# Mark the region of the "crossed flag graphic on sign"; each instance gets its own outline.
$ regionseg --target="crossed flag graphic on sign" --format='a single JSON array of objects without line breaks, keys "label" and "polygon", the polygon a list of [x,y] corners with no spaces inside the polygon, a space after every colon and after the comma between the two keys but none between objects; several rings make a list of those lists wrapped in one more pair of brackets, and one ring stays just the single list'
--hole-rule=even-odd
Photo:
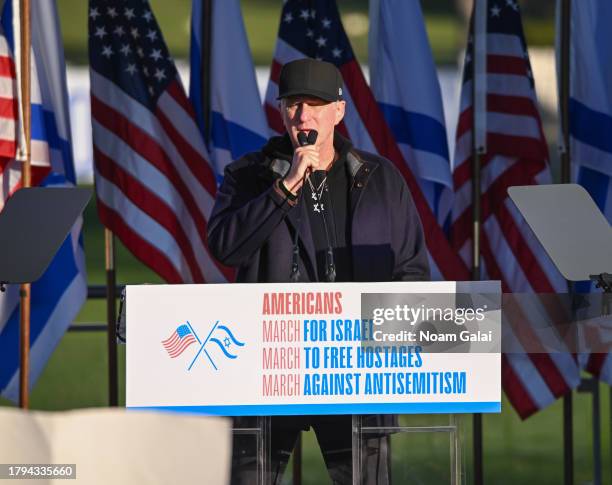
[{"label": "crossed flag graphic on sign", "polygon": [[218,320],[212,328],[202,344],[196,334],[196,337],[201,346],[188,368],[189,371],[191,369],[202,352],[204,353],[215,370],[219,370],[207,348],[214,347],[212,348],[218,347],[226,358],[233,359],[238,357],[234,352],[233,346],[239,347],[243,347],[245,344],[237,339],[232,332],[227,326],[219,324]]}]

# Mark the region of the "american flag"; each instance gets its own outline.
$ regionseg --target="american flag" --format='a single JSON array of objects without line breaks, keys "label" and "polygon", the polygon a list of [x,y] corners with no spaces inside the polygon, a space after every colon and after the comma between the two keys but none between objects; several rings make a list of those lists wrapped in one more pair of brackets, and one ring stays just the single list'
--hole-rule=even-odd
[{"label": "american flag", "polygon": [[206,234],[207,220],[213,205],[216,191],[215,177],[207,158],[205,146],[175,66],[162,37],[161,31],[146,0],[91,0],[89,12],[89,42],[92,122],[98,210],[101,221],[141,260],[169,283],[194,283],[226,281],[231,272],[216,263],[208,251]]},{"label": "american flag", "polygon": [[278,109],[277,95],[280,70],[285,63],[304,57],[315,58],[333,63],[340,69],[345,86],[343,96],[347,103],[346,114],[338,129],[354,143],[357,148],[377,153],[393,162],[405,178],[420,216],[423,226],[431,261],[444,278],[458,280],[470,279],[468,269],[452,249],[427,202],[412,171],[406,162],[380,109],[366,82],[343,27],[335,1],[321,0],[289,0],[284,3],[281,15],[279,32],[265,102],[265,109],[270,127],[275,133],[283,133],[284,129]]},{"label": "american flag", "polygon": [[3,30],[0,30],[0,164],[3,173],[5,167],[10,160],[15,158],[17,143],[17,129],[18,109],[15,66],[9,46]]},{"label": "american flag", "polygon": [[[551,182],[547,147],[537,106],[534,82],[522,28],[519,6],[515,0],[488,1],[487,11],[475,11],[466,53],[453,175],[455,190],[455,207],[453,212],[452,243],[467,265],[471,265],[472,198],[472,138],[481,136],[486,145],[486,153],[481,156],[481,250],[482,278],[501,280],[504,292],[527,292],[550,293],[567,291],[566,284],[508,197],[507,188],[514,185],[527,185]],[[520,415],[525,418],[570,391],[579,383],[579,372],[574,358],[570,353],[525,354],[518,335],[526,336],[526,332],[517,332],[511,346],[516,352],[503,355],[503,384],[505,392]],[[547,317],[552,308],[522,309],[512,312],[512,325],[522,325],[521,320]],[[483,93],[486,109],[475,110],[473,96],[473,62],[480,74],[476,92]],[[479,133],[473,130],[474,114],[484,129]],[[481,41],[483,49],[475,48]]]},{"label": "american flag", "polygon": [[172,359],[177,357],[192,344],[196,342],[196,338],[190,329],[188,325],[184,324],[177,327],[177,328],[168,339],[162,341],[162,344]]},{"label": "american flag", "polygon": [[[10,41],[6,37],[4,27],[0,33],[0,206],[0,211],[4,206],[6,199],[22,186],[22,164],[25,140],[21,125],[20,108],[18,102],[17,72],[20,68],[13,60],[19,56],[20,48],[12,37],[12,27],[7,24],[10,20],[11,15],[5,13],[5,24],[9,29]],[[38,185],[51,171],[48,147],[46,141],[41,141],[42,134],[35,133],[31,141],[31,167],[32,185]],[[33,60],[31,77],[36,80],[31,85],[32,119],[32,125],[35,129],[42,122],[41,117],[42,113],[40,109],[42,99],[38,83],[36,65]],[[6,4],[5,12],[12,10],[12,5],[9,0]],[[15,47],[15,53],[11,48],[11,44]]]}]

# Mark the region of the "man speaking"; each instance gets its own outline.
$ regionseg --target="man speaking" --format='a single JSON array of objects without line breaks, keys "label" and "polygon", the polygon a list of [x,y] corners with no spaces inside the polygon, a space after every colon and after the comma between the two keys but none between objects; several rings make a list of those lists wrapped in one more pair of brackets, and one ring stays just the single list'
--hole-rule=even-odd
[{"label": "man speaking", "polygon": [[[420,220],[408,189],[399,171],[386,159],[357,149],[335,129],[344,117],[346,104],[342,97],[342,76],[334,64],[310,59],[301,59],[286,64],[281,71],[279,83],[280,112],[286,132],[283,136],[271,138],[261,151],[248,154],[227,166],[208,226],[208,239],[211,252],[221,263],[237,268],[237,282],[286,282],[409,281],[429,279],[428,259]],[[279,483],[299,432],[312,426],[316,434],[333,484],[348,484],[352,482],[350,416],[272,417],[272,483]],[[388,480],[386,439],[369,440],[364,483],[385,484]],[[251,483],[255,473],[254,450],[239,440],[235,443],[232,476],[232,483]]]}]

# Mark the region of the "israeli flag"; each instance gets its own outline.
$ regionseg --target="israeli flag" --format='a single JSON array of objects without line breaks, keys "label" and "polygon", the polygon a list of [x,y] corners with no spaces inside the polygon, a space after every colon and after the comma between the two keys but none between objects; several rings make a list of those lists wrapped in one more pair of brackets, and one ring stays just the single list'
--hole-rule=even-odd
[{"label": "israeli flag", "polygon": [[[35,167],[51,167],[40,186],[75,186],[76,182],[73,160],[66,80],[66,71],[58,17],[54,0],[38,0],[31,3],[32,33],[32,162]],[[78,220],[44,275],[31,286],[31,347],[29,385],[31,389],[63,335],[80,310],[87,297],[87,286],[84,255],[81,235],[82,219]],[[17,402],[19,393],[19,309],[18,286],[10,285],[0,297],[0,395]],[[19,39],[18,0],[5,0],[1,21],[11,50],[18,61],[20,53],[19,45],[15,41]]]},{"label": "israeli flag", "polygon": [[190,98],[195,109],[197,122],[207,141],[212,164],[219,181],[226,165],[246,153],[260,149],[267,139],[269,131],[256,81],[254,68],[240,9],[239,0],[212,0],[212,19],[210,75],[211,116],[210,139],[208,139],[202,104],[202,57],[203,11],[202,0],[193,0],[190,63]]},{"label": "israeli flag", "polygon": [[612,58],[608,49],[612,44],[612,2],[605,0],[581,0],[572,3],[571,28],[570,95],[569,107],[571,159],[573,163],[576,180],[587,189],[608,220],[612,225]]},{"label": "israeli flag", "polygon": [[[608,0],[582,0],[571,3],[570,76],[569,122],[570,142],[570,152],[573,180],[585,187],[608,220],[612,225],[612,65],[609,47],[612,43],[612,3]],[[612,353],[608,353],[605,357],[595,355],[586,360],[590,356],[580,355],[578,361],[601,380],[612,384]],[[575,290],[579,292],[601,292],[590,281],[576,283]],[[560,10],[558,2],[557,6],[558,18]],[[560,42],[559,35],[556,43]]]},{"label": "israeli flag", "polygon": [[440,225],[448,229],[452,204],[452,179],[449,158],[449,153],[440,86],[427,35],[419,0],[371,0],[369,9],[370,21],[369,44],[370,83],[373,92],[408,164],[415,175],[426,198]]}]

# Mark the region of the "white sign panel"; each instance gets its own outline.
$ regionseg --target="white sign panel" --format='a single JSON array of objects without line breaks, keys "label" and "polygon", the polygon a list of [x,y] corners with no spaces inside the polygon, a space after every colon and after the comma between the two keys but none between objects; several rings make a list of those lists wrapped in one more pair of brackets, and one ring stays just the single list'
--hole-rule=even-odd
[{"label": "white sign panel", "polygon": [[[404,317],[426,310],[424,305],[408,311],[406,305],[373,309],[380,318],[364,318],[364,295],[432,294],[483,293],[500,295],[498,282],[457,283],[453,282],[396,282],[391,283],[162,285],[128,286],[126,291],[127,325],[126,403],[129,408],[157,408],[220,415],[266,415],[499,412],[501,408],[501,358],[499,346],[487,351],[462,351],[474,341],[491,340],[492,327],[499,336],[500,310],[488,311],[488,331],[476,319],[473,326],[465,323],[466,313],[447,324],[462,330],[448,333],[429,330],[425,333]],[[422,338],[456,342],[455,349],[447,352],[427,351]],[[403,331],[385,334],[382,316],[399,318]]]}]

